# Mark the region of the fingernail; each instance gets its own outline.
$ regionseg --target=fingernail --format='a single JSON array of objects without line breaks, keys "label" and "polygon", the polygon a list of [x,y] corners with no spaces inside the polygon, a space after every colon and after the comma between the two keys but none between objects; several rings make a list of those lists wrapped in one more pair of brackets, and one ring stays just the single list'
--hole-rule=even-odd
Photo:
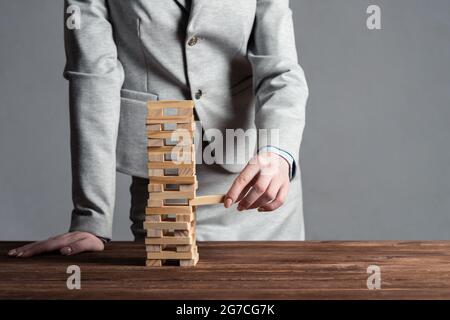
[{"label": "fingernail", "polygon": [[17,253],[16,249],[13,249],[9,251],[8,254],[10,256],[15,256]]},{"label": "fingernail", "polygon": [[233,202],[231,198],[228,198],[226,199],[224,204],[225,208],[229,208],[232,204],[232,202]]},{"label": "fingernail", "polygon": [[238,206],[237,210],[238,208],[238,211],[240,211],[244,210],[244,207],[242,206]]},{"label": "fingernail", "polygon": [[19,257],[23,256],[24,252],[19,252],[17,255],[17,257]]},{"label": "fingernail", "polygon": [[258,211],[260,212],[262,212],[267,211],[263,208],[259,208]]},{"label": "fingernail", "polygon": [[65,247],[61,249],[61,253],[64,255],[70,255],[72,252],[72,248],[70,247]]}]

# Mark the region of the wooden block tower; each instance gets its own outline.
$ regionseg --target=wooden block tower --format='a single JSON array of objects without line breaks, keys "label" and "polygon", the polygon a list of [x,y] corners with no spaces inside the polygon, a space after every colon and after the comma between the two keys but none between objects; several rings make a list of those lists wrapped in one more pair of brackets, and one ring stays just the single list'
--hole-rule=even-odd
[{"label": "wooden block tower", "polygon": [[195,130],[194,111],[194,102],[190,100],[168,100],[164,101],[149,101],[146,121],[148,142],[148,153],[149,197],[144,225],[148,235],[145,240],[147,255],[146,265],[150,267],[161,266],[171,262],[181,266],[195,266],[199,260],[199,256],[196,243],[196,206],[218,204],[224,202],[224,195],[212,195],[197,197],[196,192],[198,185],[196,174],[194,134]]},{"label": "wooden block tower", "polygon": [[196,197],[197,182],[195,167],[195,153],[194,140],[195,124],[193,112],[195,103],[191,101],[173,101],[149,101],[147,121],[148,151],[149,198],[146,210],[146,220],[144,224],[147,234],[145,241],[147,253],[147,266],[161,266],[167,263],[173,262],[181,266],[194,266],[198,262],[199,256],[196,245],[195,220],[195,207],[188,202]]}]

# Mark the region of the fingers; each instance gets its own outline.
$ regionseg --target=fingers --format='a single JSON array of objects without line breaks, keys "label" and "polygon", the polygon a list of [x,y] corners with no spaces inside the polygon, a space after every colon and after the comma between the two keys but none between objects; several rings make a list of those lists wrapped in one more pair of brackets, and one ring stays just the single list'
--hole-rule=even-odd
[{"label": "fingers", "polygon": [[63,247],[69,244],[82,238],[84,234],[80,233],[75,233],[68,236],[58,236],[54,238],[50,238],[49,240],[43,241],[36,243],[36,245],[31,247],[24,251],[22,257],[26,258],[27,257],[31,257],[35,255],[47,252],[58,250]]},{"label": "fingers", "polygon": [[68,233],[47,239],[47,240],[30,243],[21,247],[12,250],[7,254],[10,256],[21,257],[25,258],[33,256],[42,253],[56,250],[66,245],[71,242],[82,238],[82,232],[71,232],[73,233]]},{"label": "fingers", "polygon": [[277,209],[283,205],[285,201],[288,194],[289,188],[289,184],[283,184],[280,188],[276,197],[273,201],[266,205],[259,208],[258,211],[264,212],[267,211],[272,211]]},{"label": "fingers", "polygon": [[104,245],[102,241],[100,239],[93,235],[88,235],[81,239],[71,243],[60,250],[61,254],[66,255],[72,255],[80,253],[87,251],[101,251],[104,249]]},{"label": "fingers", "polygon": [[252,181],[259,171],[259,167],[257,164],[249,163],[234,181],[231,187],[227,193],[226,198],[224,202],[225,207],[228,208],[234,203],[236,202],[239,197]]},{"label": "fingers", "polygon": [[240,211],[244,210],[249,209],[252,204],[260,198],[262,197],[266,197],[266,190],[267,190],[272,179],[273,178],[269,176],[259,175],[255,182],[246,196],[239,202],[238,207],[237,209]]},{"label": "fingers", "polygon": [[265,192],[249,207],[249,209],[253,209],[262,207],[268,204],[273,201],[276,197],[281,186],[280,182],[276,180],[272,180],[269,185]]}]

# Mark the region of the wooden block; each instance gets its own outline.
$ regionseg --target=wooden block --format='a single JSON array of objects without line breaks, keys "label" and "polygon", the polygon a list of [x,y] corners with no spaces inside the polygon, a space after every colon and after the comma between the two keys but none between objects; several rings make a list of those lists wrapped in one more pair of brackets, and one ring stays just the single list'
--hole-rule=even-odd
[{"label": "wooden block", "polygon": [[197,181],[195,176],[163,176],[161,177],[150,177],[150,182],[156,184],[179,184],[181,189],[181,185],[188,185],[188,186],[192,185],[197,184]]},{"label": "wooden block", "polygon": [[148,139],[148,147],[159,147],[164,146],[164,139]]},{"label": "wooden block", "polygon": [[148,154],[148,161],[151,162],[161,162],[165,161],[165,159],[164,154]]},{"label": "wooden block", "polygon": [[157,132],[162,130],[162,125],[160,124],[151,124],[146,126],[147,131],[153,132]]},{"label": "wooden block", "polygon": [[160,116],[147,116],[146,124],[160,124],[173,122],[176,123],[189,123],[192,121],[192,117],[183,115],[182,116],[176,115],[166,116],[162,115]]},{"label": "wooden block", "polygon": [[194,176],[196,172],[196,169],[194,165],[192,168],[183,167],[178,170],[178,176]]},{"label": "wooden block", "polygon": [[149,169],[148,172],[150,178],[154,177],[163,176],[164,176],[164,169]]},{"label": "wooden block", "polygon": [[194,215],[192,214],[190,215],[177,215],[176,218],[176,222],[190,222],[194,220]]},{"label": "wooden block", "polygon": [[163,251],[159,253],[157,253],[147,252],[147,259],[151,260],[155,260],[159,259],[164,260],[184,260],[191,259],[195,258],[196,252],[183,252],[167,251]]},{"label": "wooden block", "polygon": [[148,187],[148,191],[151,192],[163,192],[164,190],[164,185],[162,184],[158,184],[150,183]]},{"label": "wooden block", "polygon": [[193,123],[187,123],[177,124],[177,129],[183,129],[195,132],[196,127],[195,122],[191,122]]},{"label": "wooden block", "polygon": [[179,148],[184,147],[190,147],[193,143],[194,142],[190,139],[185,139],[182,137],[178,137],[178,139],[173,139],[173,140],[169,138],[164,139],[165,143],[164,142],[164,146],[177,147]]},{"label": "wooden block", "polygon": [[157,245],[159,244],[164,245],[162,244],[171,245],[189,245],[195,243],[193,237],[185,237],[167,236],[163,236],[165,237],[155,238],[145,238],[145,244],[148,245]]},{"label": "wooden block", "polygon": [[195,198],[195,190],[193,191],[186,191],[188,192],[180,191],[170,191],[158,192],[154,192],[150,194],[150,200],[156,200],[177,199],[191,199]]},{"label": "wooden block", "polygon": [[152,118],[150,119],[156,118],[163,117],[164,113],[163,112],[163,108],[152,108],[147,110],[147,118]]},{"label": "wooden block", "polygon": [[225,195],[210,195],[206,196],[200,196],[190,200],[189,203],[189,205],[194,206],[211,205],[223,203],[225,198]]},{"label": "wooden block", "polygon": [[180,163],[178,164],[174,162],[170,161],[164,161],[162,162],[149,162],[147,165],[148,169],[193,169],[194,164],[190,163]]},{"label": "wooden block", "polygon": [[175,230],[174,233],[175,237],[189,237],[190,233],[188,230]]},{"label": "wooden block", "polygon": [[160,147],[148,147],[147,150],[149,154],[165,154],[173,152],[174,146],[162,146]]},{"label": "wooden block", "polygon": [[193,250],[193,246],[191,245],[177,245],[176,247],[176,251],[179,252],[191,252]]},{"label": "wooden block", "polygon": [[146,221],[153,222],[161,222],[162,220],[161,215],[150,215],[152,216],[148,215],[150,216],[146,216]]},{"label": "wooden block", "polygon": [[170,154],[172,153],[176,155],[185,153],[195,153],[195,148],[191,145],[187,145],[189,146],[165,146],[151,147],[147,147],[147,150],[149,154]]},{"label": "wooden block", "polygon": [[171,123],[180,124],[191,123],[192,121],[192,117],[158,117],[156,118],[146,119],[146,123],[147,125],[154,124],[158,124]]},{"label": "wooden block", "polygon": [[150,238],[159,238],[163,237],[163,232],[162,230],[152,229],[147,229],[147,237]]},{"label": "wooden block", "polygon": [[189,215],[193,213],[193,208],[190,206],[163,206],[161,207],[147,207],[145,211],[146,215],[153,215],[170,214],[179,215],[177,214],[185,215]]},{"label": "wooden block", "polygon": [[187,231],[191,230],[191,225],[190,223],[182,222],[150,222],[146,221],[142,224],[144,224],[144,229],[148,230],[152,229],[157,230],[173,230],[171,229],[178,230],[187,230]]},{"label": "wooden block", "polygon": [[166,108],[187,109],[194,109],[195,105],[194,101],[192,100],[158,100],[156,101],[148,101],[147,104],[147,109],[150,110],[161,108],[163,109]]},{"label": "wooden block", "polygon": [[199,259],[199,255],[197,252],[194,256],[194,258],[189,260],[180,260],[180,266],[183,267],[192,267],[196,265],[198,263]]},{"label": "wooden block", "polygon": [[178,129],[174,131],[161,131],[157,132],[149,131],[147,132],[147,136],[148,138],[159,139],[164,139],[173,138],[178,139],[176,138],[182,137],[185,139],[193,139],[193,133],[192,131],[184,130],[178,130]]},{"label": "wooden block", "polygon": [[[151,244],[153,245],[146,245],[146,251],[149,252],[161,252],[162,250],[162,245],[155,245]],[[183,247],[185,247],[184,245]]]},{"label": "wooden block", "polygon": [[162,260],[146,260],[146,266],[149,267],[161,267],[162,265]]},{"label": "wooden block", "polygon": [[159,200],[158,198],[158,200],[152,199],[151,198],[154,193],[153,192],[150,196],[150,198],[147,203],[148,207],[162,207],[164,205],[164,201],[163,200]]}]

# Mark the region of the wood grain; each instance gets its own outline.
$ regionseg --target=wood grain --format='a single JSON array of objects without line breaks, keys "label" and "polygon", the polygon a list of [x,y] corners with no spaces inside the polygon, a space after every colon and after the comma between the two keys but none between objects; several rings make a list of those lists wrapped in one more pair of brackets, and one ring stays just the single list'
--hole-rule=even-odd
[{"label": "wood grain", "polygon": [[194,206],[212,205],[224,203],[225,195],[208,195],[206,196],[200,196],[196,197],[193,199],[189,200],[189,205]]},{"label": "wood grain", "polygon": [[[212,299],[450,299],[450,241],[436,241],[426,242],[377,241],[373,242],[221,242],[199,243],[200,260],[196,267],[188,268],[166,267],[148,269],[145,265],[145,244],[121,242],[108,244],[104,252],[65,257],[55,254],[28,259],[10,258],[6,256],[7,251],[21,244],[9,242],[0,243],[0,299]],[[67,267],[74,264],[80,266],[82,273],[82,290],[66,290]],[[367,275],[366,270],[369,265],[378,265],[381,269],[381,290],[368,290],[366,286]]]}]

